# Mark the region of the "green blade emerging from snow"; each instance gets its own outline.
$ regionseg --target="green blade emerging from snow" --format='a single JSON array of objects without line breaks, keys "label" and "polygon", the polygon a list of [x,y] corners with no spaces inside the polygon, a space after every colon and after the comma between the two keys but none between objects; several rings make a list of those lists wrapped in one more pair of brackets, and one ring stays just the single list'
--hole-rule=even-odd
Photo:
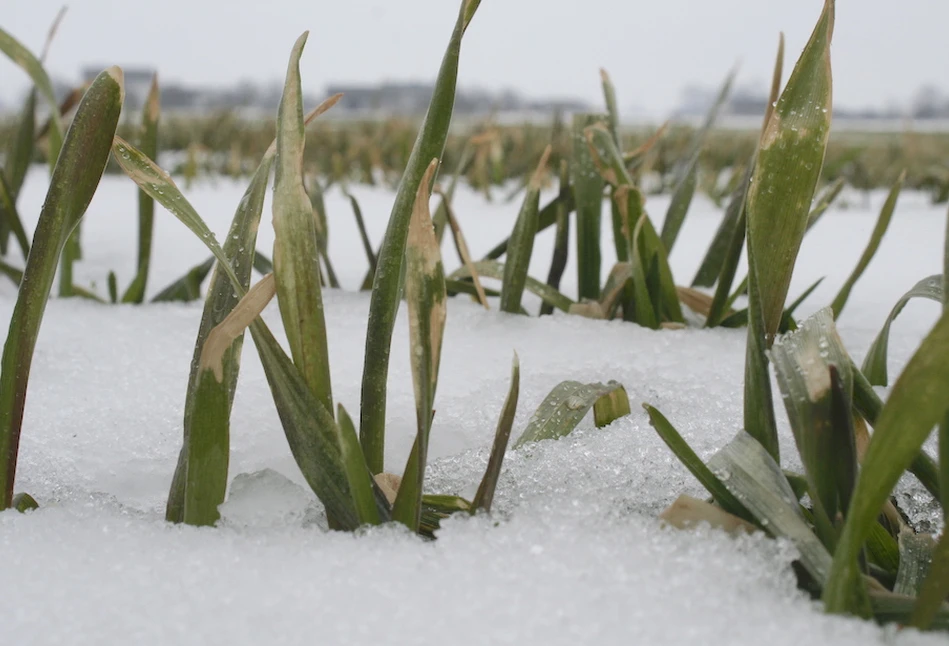
[{"label": "green blade emerging from snow", "polygon": [[434,158],[441,158],[452,114],[462,38],[479,5],[481,0],[463,0],[435,85],[430,105],[398,188],[386,232],[378,257],[378,266],[374,276],[366,341],[365,360],[361,391],[360,438],[370,469],[374,474],[382,472],[385,436],[386,388],[392,334],[400,298],[404,251],[416,193],[429,162]]},{"label": "green blade emerging from snow", "polygon": [[521,301],[528,275],[528,271],[537,229],[537,221],[541,183],[552,147],[548,145],[543,154],[536,170],[529,183],[521,209],[517,218],[508,249],[502,281],[500,309],[509,313],[518,313],[521,308]]},{"label": "green blade emerging from snow", "polygon": [[900,314],[909,301],[914,298],[923,298],[942,303],[945,294],[943,286],[943,276],[933,275],[918,282],[914,287],[901,297],[889,314],[882,328],[868,350],[862,366],[862,371],[872,385],[887,386],[889,382],[887,364],[890,329],[894,321]]},{"label": "green blade emerging from snow", "polygon": [[83,98],[63,145],[63,150],[55,165],[44,205],[37,224],[33,246],[26,264],[3,353],[0,383],[0,509],[8,509],[12,502],[17,456],[31,362],[46,304],[53,283],[57,263],[71,231],[75,229],[85,212],[104,172],[124,96],[122,72],[119,68],[111,68],[98,75]]},{"label": "green blade emerging from snow", "polygon": [[502,408],[499,418],[494,441],[484,475],[471,505],[472,512],[482,509],[486,512],[490,512],[505,453],[508,445],[518,401],[520,384],[520,370],[518,357],[516,352],[513,357],[510,387]]},{"label": "green blade emerging from snow", "polygon": [[942,394],[949,391],[949,313],[945,313],[939,320],[911,359],[895,385],[875,427],[875,431],[865,454],[851,504],[835,555],[832,574],[824,593],[825,604],[830,612],[861,614],[860,597],[864,585],[859,578],[858,557],[872,525],[899,478],[918,455],[921,447],[934,428],[949,412],[949,399]]},{"label": "green blade emerging from snow", "polygon": [[417,533],[421,517],[421,504],[429,441],[447,309],[445,279],[438,241],[435,235],[429,207],[431,182],[439,162],[433,158],[419,185],[407,239],[405,292],[409,318],[410,362],[413,379],[416,407],[417,436],[407,464],[393,509],[393,517]]},{"label": "green blade emerging from snow", "polygon": [[513,448],[517,449],[526,444],[547,439],[558,439],[571,433],[600,398],[607,397],[616,390],[622,389],[622,385],[612,380],[606,384],[598,383],[586,384],[574,381],[563,381],[555,387],[538,407],[520,438],[516,441]]},{"label": "green blade emerging from snow", "polygon": [[856,266],[832,302],[831,306],[834,315],[834,319],[838,319],[849,297],[853,287],[862,275],[873,258],[890,224],[906,175],[905,170],[893,186],[882,208],[870,239]]},{"label": "green blade emerging from snow", "polygon": [[[142,190],[138,192],[139,222],[137,274],[122,297],[122,303],[142,303],[145,295],[152,251],[152,240],[154,216],[154,199]],[[139,141],[141,151],[153,161],[157,159],[158,147],[158,125],[160,113],[160,96],[156,74],[153,78],[143,111],[141,135]]]}]

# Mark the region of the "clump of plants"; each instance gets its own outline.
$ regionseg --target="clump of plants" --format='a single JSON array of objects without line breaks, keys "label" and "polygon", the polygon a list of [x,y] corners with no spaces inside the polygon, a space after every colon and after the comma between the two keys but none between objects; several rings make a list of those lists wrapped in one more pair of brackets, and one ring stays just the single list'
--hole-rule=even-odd
[{"label": "clump of plants", "polygon": [[[851,359],[835,329],[834,318],[841,300],[803,322],[794,332],[779,334],[788,287],[825,155],[832,110],[830,48],[834,22],[834,1],[827,0],[822,15],[764,129],[745,198],[747,250],[749,255],[748,328],[743,427],[735,439],[703,463],[658,409],[644,405],[657,432],[711,495],[711,502],[682,497],[663,516],[678,527],[704,522],[731,529],[743,528],[790,540],[800,552],[798,576],[801,587],[822,600],[829,612],[850,614],[922,628],[949,628],[949,538],[915,533],[889,496],[906,470],[913,474],[948,513],[949,467],[949,307],[910,360],[884,405]],[[804,473],[782,470],[769,367],[773,365]],[[945,275],[926,280],[907,296],[924,294],[945,301]],[[872,375],[886,360],[885,339],[892,316],[864,367]],[[935,427],[939,429],[939,460],[934,460],[922,448]],[[945,256],[949,270],[949,240]]]}]

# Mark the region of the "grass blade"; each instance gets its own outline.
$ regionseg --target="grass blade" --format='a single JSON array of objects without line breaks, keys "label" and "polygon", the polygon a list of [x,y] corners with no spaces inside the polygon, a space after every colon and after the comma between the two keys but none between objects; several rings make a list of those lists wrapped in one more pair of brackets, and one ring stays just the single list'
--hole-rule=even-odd
[{"label": "grass blade", "polygon": [[802,565],[818,583],[824,583],[831,568],[831,556],[808,526],[796,502],[795,495],[781,469],[759,442],[745,431],[739,431],[738,436],[709,460],[708,466],[735,497],[739,499],[763,528],[773,536],[789,539],[799,551]]},{"label": "grass blade", "polygon": [[914,298],[924,298],[941,303],[945,295],[942,276],[934,275],[919,281],[916,285],[900,298],[888,316],[880,332],[874,340],[869,349],[862,365],[862,371],[872,385],[887,386],[889,381],[887,368],[888,344],[891,325],[909,301]]},{"label": "grass blade", "polygon": [[903,171],[891,190],[882,208],[868,244],[854,269],[832,302],[831,306],[835,319],[838,319],[848,299],[853,287],[862,275],[874,256],[887,230],[895,209],[907,173]]},{"label": "grass blade", "polygon": [[369,284],[362,285],[360,289],[368,289],[371,285],[371,276],[375,273],[377,262],[377,258],[369,239],[361,209],[356,198],[347,192],[343,192],[350,201],[353,212],[355,218],[369,266]]},{"label": "grass blade", "polygon": [[940,611],[946,612],[949,608],[945,601],[949,593],[949,535],[944,531],[931,553],[931,560],[928,573],[920,588],[916,606],[913,611],[909,624],[921,630],[930,629]]},{"label": "grass blade", "polygon": [[[555,289],[527,275],[525,283],[525,290],[541,298],[544,302],[561,311],[568,312],[575,302]],[[504,275],[504,265],[495,261],[484,260],[472,264],[479,277],[502,280]],[[467,267],[461,267],[449,276],[450,281],[470,277]]]},{"label": "grass blade", "polygon": [[[565,202],[559,202],[556,223],[556,230],[553,254],[546,284],[555,290],[559,290],[560,283],[567,264],[569,249],[569,242],[570,218]],[[560,195],[570,192],[569,181],[569,166],[566,160],[561,159],[559,182]],[[540,316],[553,314],[553,306],[545,302],[541,305]]]},{"label": "grass blade", "polygon": [[49,151],[48,155],[50,171],[54,170],[55,164],[63,144],[63,134],[64,130],[58,104],[52,84],[40,60],[35,57],[31,52],[12,36],[0,28],[0,50],[27,73],[39,93],[47,103],[50,111]]},{"label": "grass blade", "polygon": [[543,154],[536,170],[531,179],[511,237],[511,242],[509,246],[502,281],[500,310],[504,312],[517,313],[521,310],[521,301],[526,281],[536,233],[539,204],[539,196],[542,180],[552,148],[549,144]]},{"label": "grass blade", "polygon": [[[217,507],[225,500],[230,450],[230,416],[240,368],[243,337],[243,327],[231,337],[215,362],[217,370],[214,376],[201,366],[201,359],[211,334],[239,304],[239,297],[224,272],[217,269],[211,279],[195,343],[184,410],[182,447],[166,505],[166,520],[194,525],[213,525],[219,518]],[[265,154],[236,210],[224,247],[224,253],[230,260],[230,266],[245,291],[250,285],[253,255],[274,155]],[[205,265],[209,268],[214,262],[213,255]],[[147,260],[144,265],[147,276]]]},{"label": "grass blade", "polygon": [[462,38],[479,5],[481,0],[463,0],[457,21],[440,68],[429,107],[398,188],[386,233],[379,253],[377,271],[374,275],[366,342],[365,361],[361,391],[360,438],[370,469],[374,474],[382,472],[385,436],[386,388],[392,334],[400,298],[400,286],[406,240],[416,194],[427,166],[432,158],[441,158],[452,114]]},{"label": "grass blade", "polygon": [[[558,215],[561,208],[566,209],[567,213],[572,213],[575,209],[575,202],[572,190],[559,194],[544,206],[540,210],[538,216],[538,225],[537,232],[539,233],[556,224]],[[502,241],[493,248],[484,256],[483,260],[495,260],[506,253],[511,238]]]},{"label": "grass blade", "polygon": [[0,381],[0,485],[0,510],[11,506],[19,442],[31,362],[47,299],[51,290],[58,260],[69,235],[85,213],[104,171],[124,96],[121,69],[110,68],[95,79],[80,105],[52,174],[50,186],[37,224],[33,247],[27,260],[3,353]]},{"label": "grass blade", "polygon": [[23,255],[24,259],[28,257],[30,245],[24,228],[15,205],[15,197],[10,189],[6,179],[0,171],[0,220],[7,235],[12,231],[16,239]]},{"label": "grass blade", "polygon": [[516,411],[519,396],[520,380],[519,358],[515,352],[512,364],[511,383],[501,411],[491,452],[484,475],[471,505],[472,512],[482,509],[486,512],[490,512],[505,453],[508,445]]},{"label": "grass blade", "polygon": [[[440,208],[444,210],[444,217],[452,232],[452,237],[458,256],[471,278],[475,289],[478,302],[486,309],[490,309],[487,298],[476,270],[475,271],[469,249],[459,223],[455,217],[449,198],[444,192],[437,191],[441,199]],[[436,229],[436,240],[438,240],[438,234]]]},{"label": "grass blade", "polygon": [[647,404],[642,404],[649,416],[650,423],[660,437],[672,451],[676,457],[706,489],[720,507],[727,512],[746,521],[754,521],[754,517],[744,506],[694,452],[684,439],[661,412]]},{"label": "grass blade", "polygon": [[273,262],[280,311],[294,363],[303,376],[308,386],[327,411],[334,411],[319,267],[320,250],[316,218],[303,180],[304,123],[299,62],[308,35],[306,31],[295,43],[290,56],[283,95],[278,110],[273,208],[274,243]]},{"label": "grass blade", "polygon": [[417,533],[421,517],[421,504],[429,441],[447,309],[445,281],[439,246],[429,210],[430,186],[439,162],[433,158],[419,186],[407,238],[405,291],[409,317],[410,357],[416,405],[417,434],[393,509],[393,517]]},{"label": "grass blade", "polygon": [[365,461],[353,420],[343,406],[339,403],[337,411],[337,418],[340,430],[340,439],[341,453],[353,497],[353,503],[361,524],[377,525],[390,519],[390,505],[384,493],[377,487]]},{"label": "grass blade", "polygon": [[924,581],[928,576],[934,548],[936,544],[932,536],[928,534],[914,534],[911,530],[905,529],[899,533],[899,567],[893,592],[897,594],[916,597]]},{"label": "grass blade", "polygon": [[824,601],[830,612],[860,612],[859,595],[862,585],[859,578],[858,557],[869,530],[900,476],[917,456],[924,442],[934,428],[949,412],[949,398],[937,394],[949,391],[949,313],[945,313],[940,319],[911,359],[895,385],[875,427],[875,431],[867,449],[835,557],[830,580],[824,592]]},{"label": "grass blade", "polygon": [[152,298],[151,303],[170,302],[190,302],[201,298],[201,285],[213,268],[217,259],[212,256],[205,261],[193,267],[183,276],[162,290]]},{"label": "grass blade", "polygon": [[599,298],[601,257],[600,243],[601,225],[601,215],[604,187],[604,181],[597,169],[585,132],[588,127],[597,125],[601,127],[609,119],[603,115],[595,114],[576,114],[573,121],[573,146],[571,162],[571,175],[574,197],[576,203],[578,290],[578,300]]},{"label": "grass blade", "polygon": [[[137,274],[122,297],[122,303],[143,303],[145,294],[152,250],[152,240],[154,216],[154,199],[140,189],[138,194],[139,224]],[[158,127],[160,111],[160,96],[157,79],[155,74],[145,103],[142,118],[142,128],[139,142],[141,151],[153,161],[157,159],[158,147]]]},{"label": "grass blade", "polygon": [[598,400],[609,395],[623,386],[617,382],[611,381],[606,384],[598,383],[585,384],[574,381],[564,381],[554,387],[537,409],[520,438],[514,444],[515,450],[529,443],[549,439],[557,439],[568,435],[582,420]]}]

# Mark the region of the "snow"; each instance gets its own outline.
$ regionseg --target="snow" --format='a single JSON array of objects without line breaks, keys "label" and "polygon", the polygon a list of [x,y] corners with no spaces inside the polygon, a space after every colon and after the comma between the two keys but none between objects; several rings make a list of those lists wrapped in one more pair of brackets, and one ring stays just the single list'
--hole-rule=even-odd
[{"label": "snow", "polygon": [[[512,352],[520,355],[522,379],[515,438],[548,391],[561,380],[620,380],[629,392],[634,414],[600,430],[587,418],[572,436],[508,453],[492,517],[449,519],[432,544],[392,526],[351,535],[326,531],[322,507],[307,487],[287,448],[253,345],[247,342],[232,422],[231,486],[218,527],[199,529],[164,523],[163,506],[180,447],[184,391],[202,304],[104,306],[78,300],[49,302],[36,353],[27,404],[16,491],[30,492],[42,506],[36,513],[0,513],[0,617],[5,643],[42,644],[286,644],[514,643],[943,644],[945,639],[826,615],[794,587],[791,545],[754,536],[735,539],[709,529],[681,532],[661,527],[655,517],[680,494],[703,491],[659,439],[636,404],[647,401],[662,410],[703,458],[732,438],[741,421],[744,330],[649,331],[629,324],[558,315],[539,319],[505,315],[458,297],[450,302],[427,483],[430,491],[471,496],[479,481],[508,384]],[[921,194],[905,194],[880,252],[853,293],[840,323],[841,337],[859,362],[897,297],[924,276],[940,272],[945,215]],[[884,194],[845,196],[850,208],[834,208],[806,239],[791,296],[825,274],[829,277],[802,308],[802,315],[828,303],[862,252]],[[116,270],[122,288],[134,273],[136,232],[135,188],[126,178],[106,176],[83,224],[85,258],[76,269],[77,283],[103,287],[108,270]],[[353,291],[326,290],[325,297],[335,398],[357,412],[368,297]],[[404,311],[395,328],[388,413],[387,469],[401,473],[414,433],[414,411]],[[509,233],[518,206],[460,189],[454,205],[473,255],[478,257]],[[156,218],[152,295],[209,255],[183,226],[161,210]],[[325,196],[330,220],[330,254],[344,287],[354,290],[367,267],[348,204],[336,189]],[[679,283],[689,283],[719,218],[719,210],[698,198],[670,260]],[[224,235],[244,184],[219,179],[198,183],[185,193],[219,236]],[[936,303],[913,301],[893,327],[890,370],[896,375],[940,312]],[[393,195],[387,189],[354,186],[375,245],[381,239]],[[32,170],[18,206],[31,229],[46,191],[44,170]],[[547,231],[535,247],[532,276],[546,277],[553,231]],[[0,317],[10,318],[16,290],[0,282]],[[272,242],[268,205],[258,248],[269,252]],[[646,206],[658,222],[669,198],[652,197]],[[790,457],[794,447],[782,412],[782,449]],[[448,271],[459,265],[448,240],[442,249]],[[904,500],[922,499],[918,485],[903,483]],[[562,287],[573,295],[576,275],[571,263]],[[916,503],[918,520],[932,519],[935,510]],[[272,304],[264,316],[276,324],[279,314]],[[604,225],[605,256],[612,244]]]}]

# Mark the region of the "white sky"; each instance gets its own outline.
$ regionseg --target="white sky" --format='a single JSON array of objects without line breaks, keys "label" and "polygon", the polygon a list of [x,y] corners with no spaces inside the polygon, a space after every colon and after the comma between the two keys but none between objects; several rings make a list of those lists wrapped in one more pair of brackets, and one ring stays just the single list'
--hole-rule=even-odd
[{"label": "white sky", "polygon": [[[779,30],[786,32],[789,64],[794,62],[820,12],[823,0],[484,0],[464,40],[459,83],[464,87],[511,88],[531,97],[574,96],[594,102],[600,98],[598,67],[606,67],[614,79],[623,109],[638,105],[658,114],[675,107],[686,84],[716,86],[736,61],[741,65],[739,84],[768,83]],[[47,64],[53,75],[76,81],[84,64],[156,67],[163,79],[210,85],[227,85],[242,79],[264,82],[282,79],[291,43],[305,28],[311,31],[302,66],[305,90],[318,94],[331,81],[433,80],[458,9],[458,0],[160,0],[77,0],[69,8]],[[882,106],[891,101],[907,102],[922,84],[944,85],[949,54],[949,0],[839,0],[833,54],[836,104],[849,107]],[[61,5],[60,0],[14,0],[3,3],[0,25],[38,53],[49,25]],[[28,87],[25,75],[6,60],[0,61],[0,99],[8,102]]]}]

